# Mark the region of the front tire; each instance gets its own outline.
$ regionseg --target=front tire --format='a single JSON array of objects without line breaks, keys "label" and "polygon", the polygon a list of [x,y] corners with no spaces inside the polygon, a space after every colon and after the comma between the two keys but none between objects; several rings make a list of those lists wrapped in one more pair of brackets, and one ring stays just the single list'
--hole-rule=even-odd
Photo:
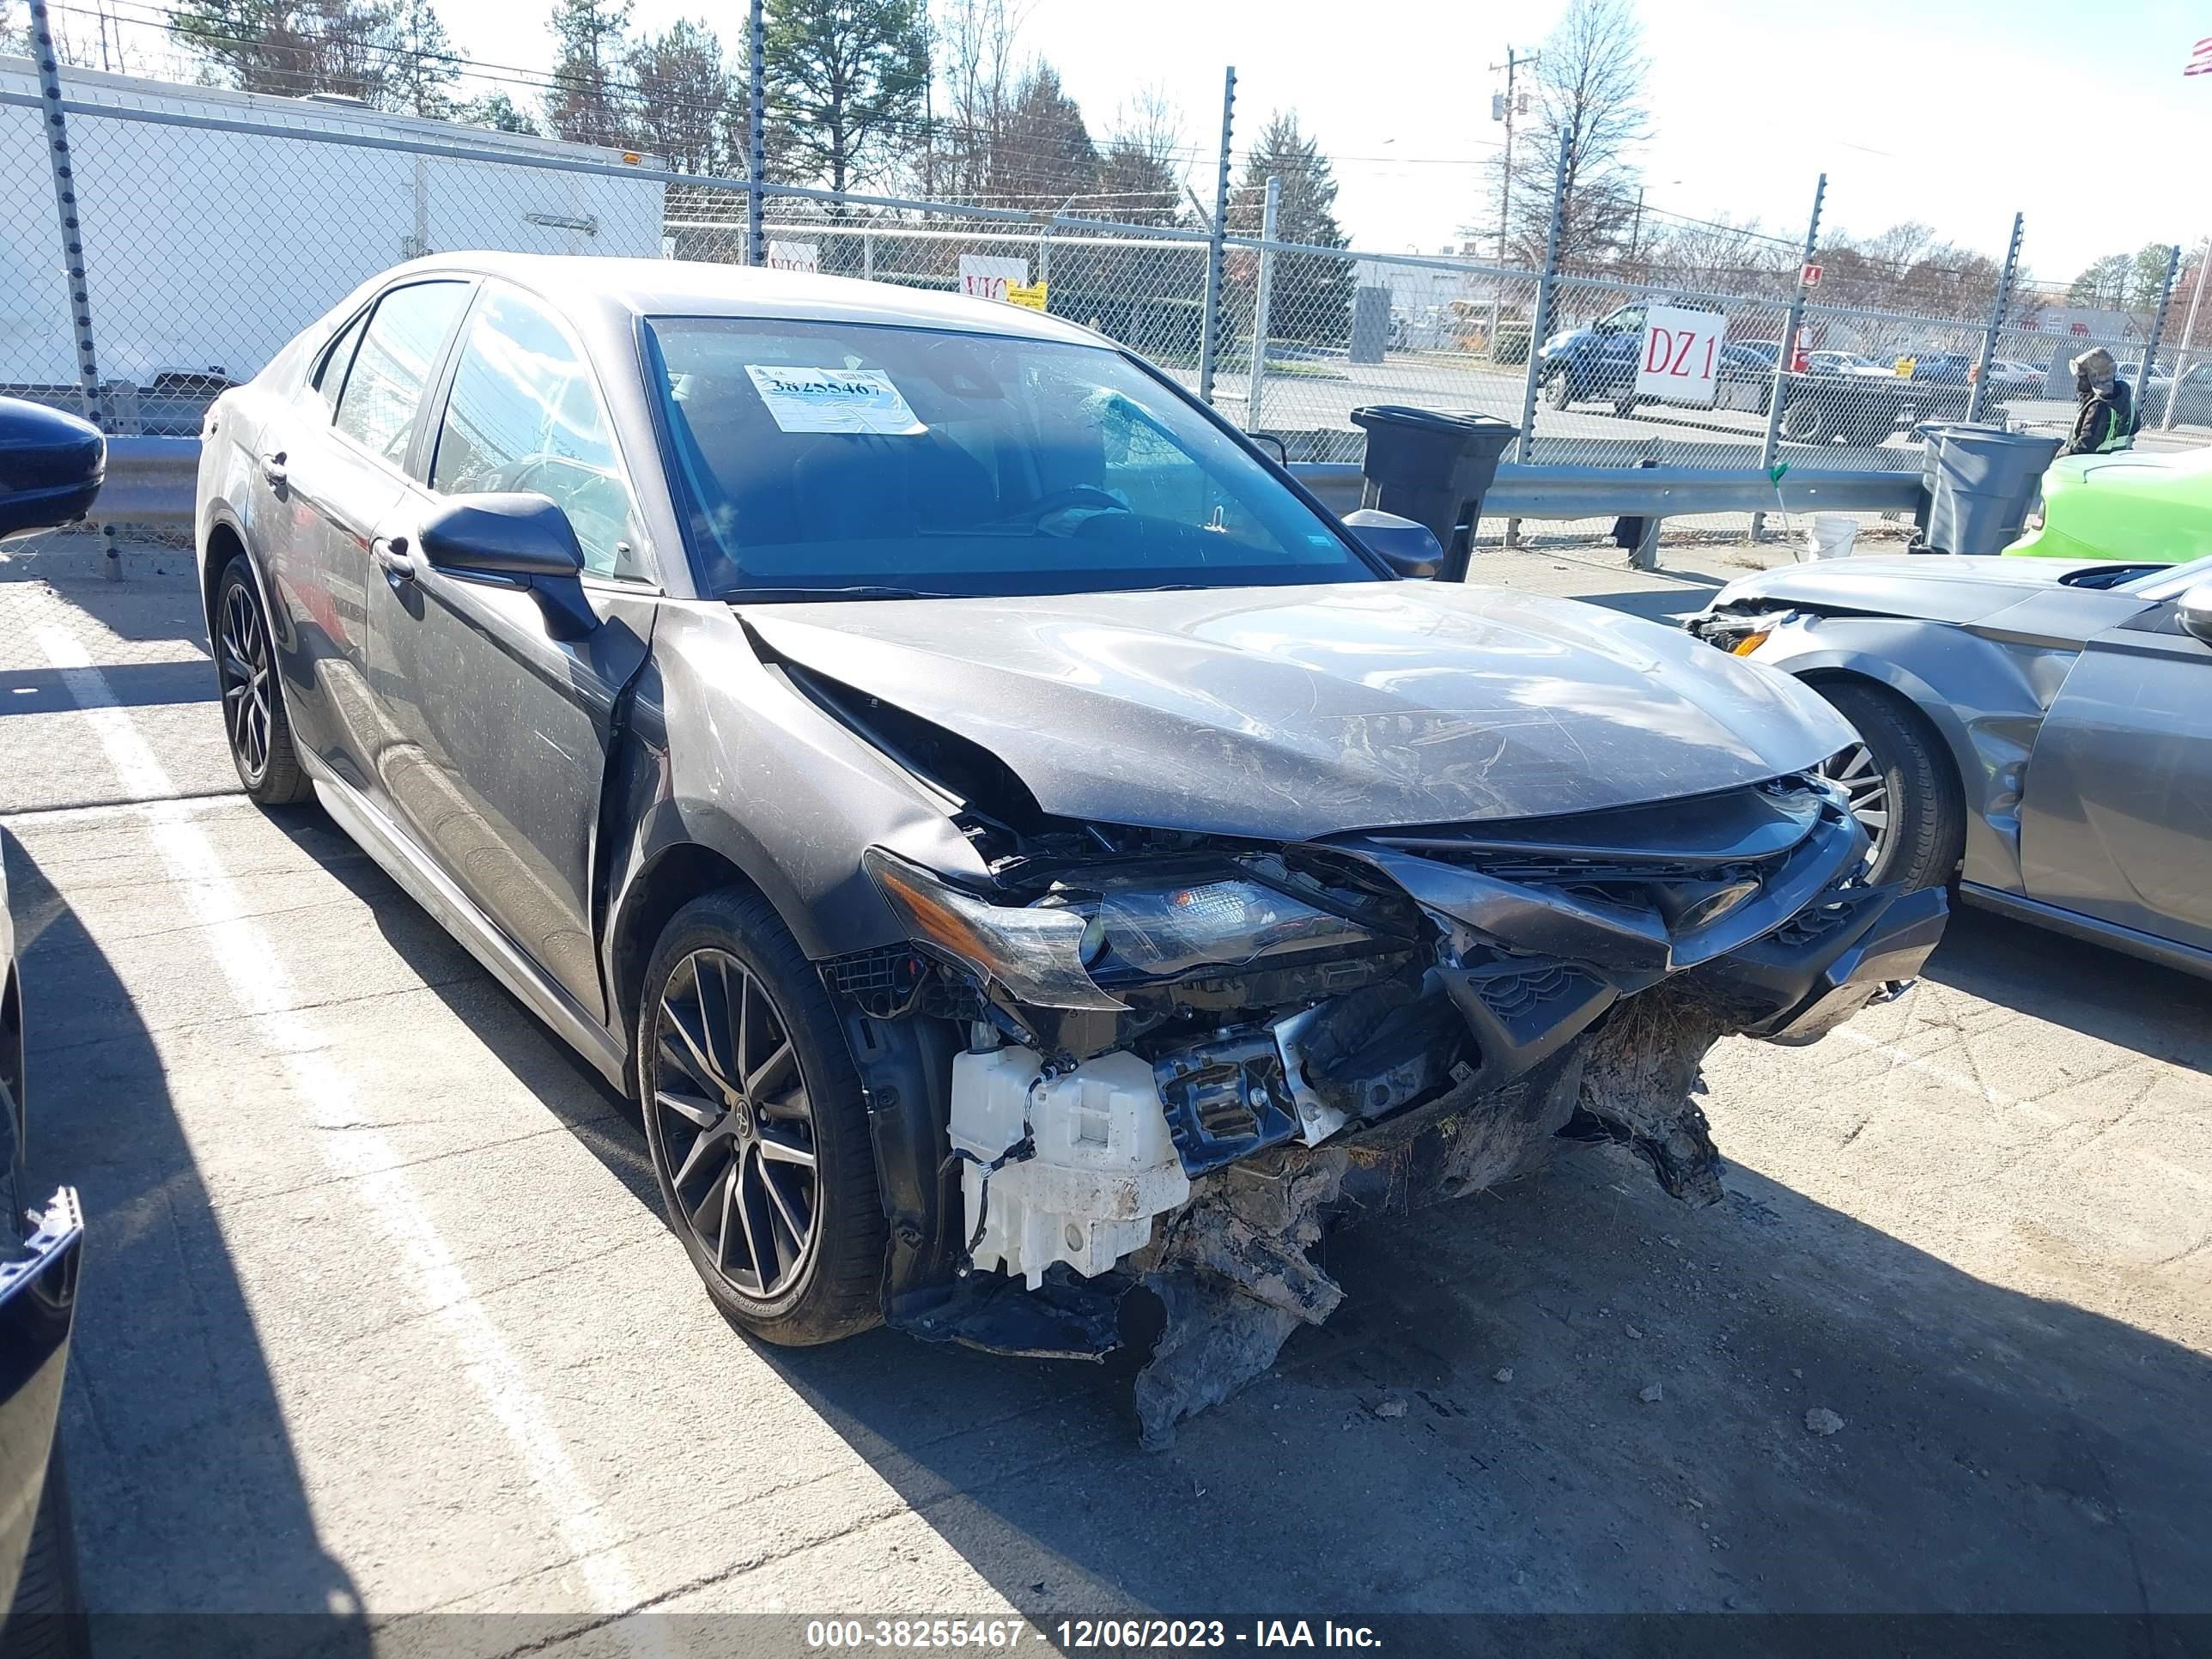
[{"label": "front tire", "polygon": [[232,558],[219,580],[210,621],[210,643],[216,660],[228,748],[246,794],[264,807],[291,805],[307,798],[313,787],[299,763],[290,729],[267,617],[245,553]]},{"label": "front tire", "polygon": [[647,967],[637,1024],[636,1080],[649,1149],[668,1218],[720,1310],[742,1329],[778,1346],[811,1346],[838,1340],[880,1322],[880,1284],[886,1241],[861,1089],[833,1007],[816,973],[770,905],[757,895],[726,890],[691,901],[670,921]]},{"label": "front tire", "polygon": [[50,1452],[42,1489],[13,1603],[0,1623],[0,1659],[84,1659],[88,1648],[63,1449],[58,1437]]},{"label": "front tire", "polygon": [[1546,385],[1546,399],[1549,406],[1556,410],[1567,409],[1574,399],[1575,391],[1572,383],[1572,371],[1563,368]]},{"label": "front tire", "polygon": [[1962,859],[1965,826],[1963,793],[1954,764],[1924,719],[1893,693],[1871,685],[1831,683],[1815,688],[1858,732],[1861,741],[1825,763],[1820,771],[1844,786],[1854,812],[1872,838],[1868,878],[1876,885],[1901,881],[1909,890],[1946,884],[1952,879]]}]

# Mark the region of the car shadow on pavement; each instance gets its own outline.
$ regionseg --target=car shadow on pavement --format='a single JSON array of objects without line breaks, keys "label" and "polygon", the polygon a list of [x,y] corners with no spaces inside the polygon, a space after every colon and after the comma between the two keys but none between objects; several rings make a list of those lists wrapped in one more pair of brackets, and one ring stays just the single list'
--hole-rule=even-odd
[{"label": "car shadow on pavement", "polygon": [[1970,905],[1954,904],[1943,939],[1924,969],[1926,979],[2008,1009],[2166,1062],[2212,1076],[2212,1039],[2203,1018],[2208,988],[2202,979],[2104,947],[2083,942]]},{"label": "car shadow on pavement", "polygon": [[[39,1194],[66,1182],[80,1188],[88,1231],[62,1424],[87,1600],[96,1638],[116,1651],[367,1654],[371,1641],[350,1577],[324,1550],[249,1307],[188,1141],[173,1110],[162,1059],[112,965],[16,837],[3,833],[25,1006],[31,1174]],[[268,1614],[313,1614],[311,1642],[301,1625]]]}]

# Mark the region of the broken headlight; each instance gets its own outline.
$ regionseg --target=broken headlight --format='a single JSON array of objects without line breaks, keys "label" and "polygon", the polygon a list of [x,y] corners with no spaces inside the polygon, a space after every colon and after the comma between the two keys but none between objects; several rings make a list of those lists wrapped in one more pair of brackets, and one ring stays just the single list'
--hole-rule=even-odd
[{"label": "broken headlight", "polygon": [[1109,978],[1172,976],[1199,967],[1232,967],[1315,950],[1364,946],[1375,943],[1376,935],[1357,921],[1253,880],[1221,878],[1173,882],[1148,880],[1103,884],[1094,892],[1055,892],[1037,908],[1082,919],[1081,951],[1087,969]]},{"label": "broken headlight", "polygon": [[1087,920],[1063,908],[1032,906],[1000,906],[960,890],[932,872],[875,847],[864,853],[861,863],[912,936],[963,963],[986,980],[997,981],[1018,1000],[1044,1007],[1121,1012],[1127,1006],[1098,988],[1085,969],[1082,952]]}]

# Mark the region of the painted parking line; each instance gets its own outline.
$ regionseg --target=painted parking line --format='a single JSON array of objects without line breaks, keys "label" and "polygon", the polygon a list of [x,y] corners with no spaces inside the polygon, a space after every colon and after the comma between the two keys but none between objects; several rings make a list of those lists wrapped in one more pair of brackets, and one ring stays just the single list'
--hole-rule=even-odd
[{"label": "painted parking line", "polygon": [[[126,793],[141,801],[149,841],[184,902],[207,934],[210,951],[241,1012],[256,1022],[309,1109],[315,1142],[333,1173],[358,1194],[419,1298],[453,1340],[459,1370],[475,1388],[527,1472],[595,1611],[612,1616],[634,1609],[642,1598],[609,1513],[580,1474],[526,1373],[481,1304],[392,1145],[359,1107],[354,1082],[331,1059],[329,1041],[303,1013],[275,943],[247,915],[248,906],[227,872],[191,803],[177,799],[167,773],[81,642],[64,629],[47,627],[35,635]],[[624,1625],[622,1638],[647,1653],[659,1650],[657,1631]]]}]

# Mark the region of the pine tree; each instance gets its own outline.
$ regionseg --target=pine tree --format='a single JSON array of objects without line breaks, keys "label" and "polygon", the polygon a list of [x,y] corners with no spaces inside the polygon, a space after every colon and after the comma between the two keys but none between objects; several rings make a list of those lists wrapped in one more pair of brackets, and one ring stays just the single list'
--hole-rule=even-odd
[{"label": "pine tree", "polygon": [[578,143],[617,147],[629,142],[632,104],[619,73],[627,51],[626,36],[631,16],[630,0],[557,0],[548,23],[558,43],[552,87],[544,98],[544,122],[552,135]]},{"label": "pine tree", "polygon": [[768,0],[765,72],[776,148],[793,167],[839,191],[871,180],[917,141],[924,130],[930,67],[928,23],[922,0]]}]

